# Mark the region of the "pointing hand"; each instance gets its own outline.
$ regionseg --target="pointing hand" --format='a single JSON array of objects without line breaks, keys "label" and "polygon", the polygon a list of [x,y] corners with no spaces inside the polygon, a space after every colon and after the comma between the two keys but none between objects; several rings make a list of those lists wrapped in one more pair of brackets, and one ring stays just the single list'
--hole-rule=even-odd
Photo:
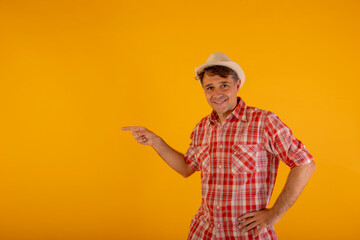
[{"label": "pointing hand", "polygon": [[121,128],[124,131],[133,131],[132,134],[139,144],[153,146],[154,142],[154,141],[158,136],[149,130],[144,127],[140,126],[129,126]]}]

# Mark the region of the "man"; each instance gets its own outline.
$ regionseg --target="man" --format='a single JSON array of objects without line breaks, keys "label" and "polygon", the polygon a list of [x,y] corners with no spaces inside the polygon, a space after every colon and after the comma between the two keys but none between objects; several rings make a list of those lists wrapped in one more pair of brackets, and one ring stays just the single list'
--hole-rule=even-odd
[{"label": "man", "polygon": [[[195,69],[196,77],[201,83],[208,103],[213,109],[212,113],[201,120],[191,133],[191,144],[185,155],[173,149],[154,133],[143,127],[124,127],[123,130],[132,130],[135,138],[140,144],[152,146],[155,150],[167,163],[171,167],[183,176],[188,177],[196,171],[201,171],[202,197],[201,207],[192,220],[188,239],[277,239],[273,226],[286,212],[299,196],[315,169],[315,164],[312,156],[301,142],[292,135],[292,131],[272,112],[248,106],[237,94],[244,83],[245,76],[241,67],[224,54],[219,52],[211,54],[206,63]],[[280,159],[291,168],[286,184],[273,207],[267,208],[274,186],[278,168]]]}]

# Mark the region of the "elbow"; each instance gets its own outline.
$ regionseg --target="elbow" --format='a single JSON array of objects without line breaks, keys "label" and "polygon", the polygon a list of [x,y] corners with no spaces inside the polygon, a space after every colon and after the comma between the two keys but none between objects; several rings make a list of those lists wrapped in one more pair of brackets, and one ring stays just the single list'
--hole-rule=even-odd
[{"label": "elbow", "polygon": [[182,172],[181,175],[185,178],[187,178],[192,175],[195,171],[192,167],[189,166],[187,170],[187,171]]},{"label": "elbow", "polygon": [[191,175],[188,174],[180,174],[185,178],[187,178]]},{"label": "elbow", "polygon": [[189,172],[187,172],[185,173],[180,174],[185,178],[187,178],[191,176],[193,174]]}]

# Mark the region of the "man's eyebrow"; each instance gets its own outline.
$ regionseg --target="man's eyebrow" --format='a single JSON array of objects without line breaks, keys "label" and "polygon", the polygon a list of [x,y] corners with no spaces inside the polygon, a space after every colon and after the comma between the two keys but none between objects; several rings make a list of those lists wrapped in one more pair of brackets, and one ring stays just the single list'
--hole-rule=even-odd
[{"label": "man's eyebrow", "polygon": [[[218,84],[227,84],[230,82],[228,81],[222,81],[218,82]],[[203,87],[208,87],[215,84],[211,83],[210,83],[206,85]]]}]

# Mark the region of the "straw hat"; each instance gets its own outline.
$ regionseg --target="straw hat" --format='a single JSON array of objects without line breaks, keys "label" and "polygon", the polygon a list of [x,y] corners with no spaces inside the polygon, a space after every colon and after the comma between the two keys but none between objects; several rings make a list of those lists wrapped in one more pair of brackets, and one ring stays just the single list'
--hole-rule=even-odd
[{"label": "straw hat", "polygon": [[199,81],[200,82],[199,74],[206,68],[212,66],[219,65],[227,67],[235,71],[240,79],[240,88],[241,88],[245,81],[245,75],[241,67],[235,62],[231,61],[231,60],[228,56],[223,53],[219,52],[215,52],[217,53],[212,53],[208,58],[205,64],[200,65],[200,66],[195,68],[195,71],[196,77]]}]

